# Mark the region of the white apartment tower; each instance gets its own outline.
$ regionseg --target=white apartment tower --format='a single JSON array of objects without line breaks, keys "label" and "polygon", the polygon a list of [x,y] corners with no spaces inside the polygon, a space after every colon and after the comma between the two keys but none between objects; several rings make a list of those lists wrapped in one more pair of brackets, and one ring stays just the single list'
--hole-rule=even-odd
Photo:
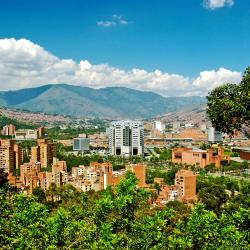
[{"label": "white apartment tower", "polygon": [[117,122],[112,122],[110,127],[109,130],[109,151],[111,155],[131,156],[134,155],[144,155],[144,130],[143,125],[141,122],[137,121],[115,121]]}]

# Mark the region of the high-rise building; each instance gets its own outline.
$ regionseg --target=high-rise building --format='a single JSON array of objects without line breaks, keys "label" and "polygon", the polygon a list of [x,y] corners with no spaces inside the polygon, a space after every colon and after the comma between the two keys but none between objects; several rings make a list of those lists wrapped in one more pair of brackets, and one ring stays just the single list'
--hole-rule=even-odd
[{"label": "high-rise building", "polygon": [[89,138],[84,138],[78,137],[80,138],[74,138],[73,141],[73,150],[76,151],[87,151],[89,150],[90,140]]},{"label": "high-rise building", "polygon": [[210,127],[208,130],[208,142],[211,143],[219,143],[223,142],[223,136],[221,132],[217,131],[214,127]]},{"label": "high-rise building", "polygon": [[45,127],[40,127],[36,130],[37,136],[37,138],[40,139],[45,137]]},{"label": "high-rise building", "polygon": [[54,143],[49,141],[47,140],[49,139],[38,139],[37,142],[37,146],[31,148],[31,160],[36,162],[40,162],[42,167],[47,167],[53,163],[53,157],[57,156],[56,155],[56,148]]},{"label": "high-rise building", "polygon": [[111,155],[121,155],[126,156],[139,155],[143,155],[144,153],[144,130],[143,125],[141,122],[137,121],[115,121],[117,122],[112,122],[110,127],[109,130],[109,151]]},{"label": "high-rise building", "polygon": [[19,168],[22,162],[23,156],[21,147],[17,144],[16,145],[14,140],[3,139],[1,140],[0,141],[0,168],[4,169],[5,172],[9,173],[13,173],[14,171],[14,169]]}]

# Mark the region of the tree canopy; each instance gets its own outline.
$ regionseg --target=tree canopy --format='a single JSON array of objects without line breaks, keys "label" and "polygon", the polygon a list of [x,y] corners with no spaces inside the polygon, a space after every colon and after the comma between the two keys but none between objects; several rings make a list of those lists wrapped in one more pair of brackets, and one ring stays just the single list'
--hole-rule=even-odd
[{"label": "tree canopy", "polygon": [[247,132],[250,127],[250,67],[248,67],[245,72],[243,76],[242,81],[238,84],[231,83],[227,83],[212,90],[207,97],[207,113],[211,121],[213,126],[219,131],[232,135],[237,131],[239,131],[243,129]]},{"label": "tree canopy", "polygon": [[[166,207],[153,207],[148,202],[150,192],[137,188],[138,180],[132,172],[127,172],[126,178],[122,178],[118,186],[109,186],[106,190],[99,192],[91,191],[87,193],[81,193],[69,185],[60,188],[53,185],[46,196],[52,198],[46,201],[42,190],[35,189],[32,197],[26,197],[13,189],[8,184],[6,175],[0,171],[0,249],[35,249],[39,250],[50,249],[104,249],[135,250],[140,249],[144,250],[153,249],[157,250],[164,249],[249,249],[250,239],[249,195],[250,181],[231,180],[227,178],[198,178],[197,189],[200,199],[192,208],[182,203],[176,201],[168,203]],[[235,196],[226,197],[224,190],[239,190]],[[213,196],[217,203],[213,205]],[[216,192],[212,189],[218,186]],[[61,197],[59,201],[56,197]]]}]

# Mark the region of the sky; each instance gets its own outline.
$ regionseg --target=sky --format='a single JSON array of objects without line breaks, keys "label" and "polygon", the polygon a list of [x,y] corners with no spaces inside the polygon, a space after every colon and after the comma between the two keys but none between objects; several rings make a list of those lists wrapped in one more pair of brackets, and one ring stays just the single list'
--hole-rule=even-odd
[{"label": "sky", "polygon": [[249,48],[250,40],[250,0],[94,0],[0,0],[0,90],[11,90],[42,85],[50,83],[65,83],[96,88],[115,86],[123,86],[140,90],[152,91],[165,96],[182,96],[199,95],[204,96],[215,87],[226,82],[239,82],[245,69],[249,64],[250,52]]}]

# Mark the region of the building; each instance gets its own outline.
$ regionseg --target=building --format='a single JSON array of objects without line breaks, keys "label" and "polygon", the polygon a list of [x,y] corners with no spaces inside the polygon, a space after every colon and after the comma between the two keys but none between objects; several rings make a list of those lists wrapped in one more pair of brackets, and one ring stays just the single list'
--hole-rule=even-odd
[{"label": "building", "polygon": [[40,183],[39,174],[41,170],[41,164],[38,162],[32,162],[32,161],[28,163],[24,163],[24,164],[20,166],[20,180],[23,186],[26,190],[27,194],[31,195],[34,189],[35,188],[40,186]]},{"label": "building", "polygon": [[169,202],[177,200],[183,202],[190,202],[195,200],[196,198],[196,176],[193,172],[188,170],[183,169],[179,171],[178,171],[175,176],[175,185],[167,185],[164,183],[164,179],[160,178],[156,178],[154,179],[154,183],[158,183],[160,185],[160,189],[158,190],[158,194],[154,204],[159,205],[164,205]]},{"label": "building", "polygon": [[9,136],[13,136],[15,135],[16,127],[14,125],[10,124],[5,126],[4,126],[2,130],[2,135]]},{"label": "building", "polygon": [[250,161],[250,148],[247,149],[247,148],[243,149],[239,149],[238,151],[240,155],[240,158],[243,160]]},{"label": "building", "polygon": [[196,196],[196,175],[191,171],[182,169],[176,173],[175,180],[175,185],[178,185],[179,187],[179,200],[186,200],[184,201],[194,200]]},{"label": "building", "polygon": [[219,147],[217,152],[216,152],[212,149],[204,150],[188,148],[173,148],[172,151],[172,162],[175,163],[179,163],[189,165],[195,165],[195,166],[203,168],[208,165],[213,164],[218,168],[220,168],[223,161],[225,161],[230,164],[230,157],[229,155],[225,156],[224,153],[224,149],[220,147]]},{"label": "building", "polygon": [[54,143],[49,141],[48,139],[38,139],[37,142],[37,146],[31,148],[31,160],[36,162],[40,162],[42,167],[48,167],[48,166],[53,164],[53,159],[56,155],[56,148]]},{"label": "building", "polygon": [[125,156],[140,155],[144,155],[144,130],[143,125],[141,122],[137,121],[115,121],[117,122],[112,122],[110,127],[109,130],[109,151],[111,155],[120,155]]},{"label": "building", "polygon": [[138,187],[146,187],[146,165],[144,164],[136,164],[132,165],[132,166],[131,170],[139,180]]},{"label": "building", "polygon": [[214,143],[222,143],[223,141],[223,136],[221,132],[217,131],[216,131],[214,127],[210,127],[208,130],[208,142],[213,144]]},{"label": "building", "polygon": [[173,125],[173,130],[177,130],[180,129],[181,125],[180,122],[176,121],[174,123],[173,121],[172,127]]},{"label": "building", "polygon": [[76,151],[89,151],[90,147],[90,140],[89,138],[85,138],[77,137],[79,138],[74,138],[73,141],[73,150]]},{"label": "building", "polygon": [[165,128],[164,124],[160,121],[154,121],[154,129],[156,129],[160,131],[161,132],[163,132]]},{"label": "building", "polygon": [[21,165],[23,157],[23,153],[21,147],[17,144],[16,144],[14,140],[13,140],[4,139],[0,140],[0,168],[4,169],[5,172],[9,173],[9,174],[14,172],[15,169],[19,168],[20,164]]},{"label": "building", "polygon": [[40,139],[45,137],[45,127],[41,127],[36,130],[37,134],[37,138]]},{"label": "building", "polygon": [[15,133],[15,139],[18,140],[36,140],[37,138],[37,131],[32,129],[18,129],[20,130],[16,130]]}]

